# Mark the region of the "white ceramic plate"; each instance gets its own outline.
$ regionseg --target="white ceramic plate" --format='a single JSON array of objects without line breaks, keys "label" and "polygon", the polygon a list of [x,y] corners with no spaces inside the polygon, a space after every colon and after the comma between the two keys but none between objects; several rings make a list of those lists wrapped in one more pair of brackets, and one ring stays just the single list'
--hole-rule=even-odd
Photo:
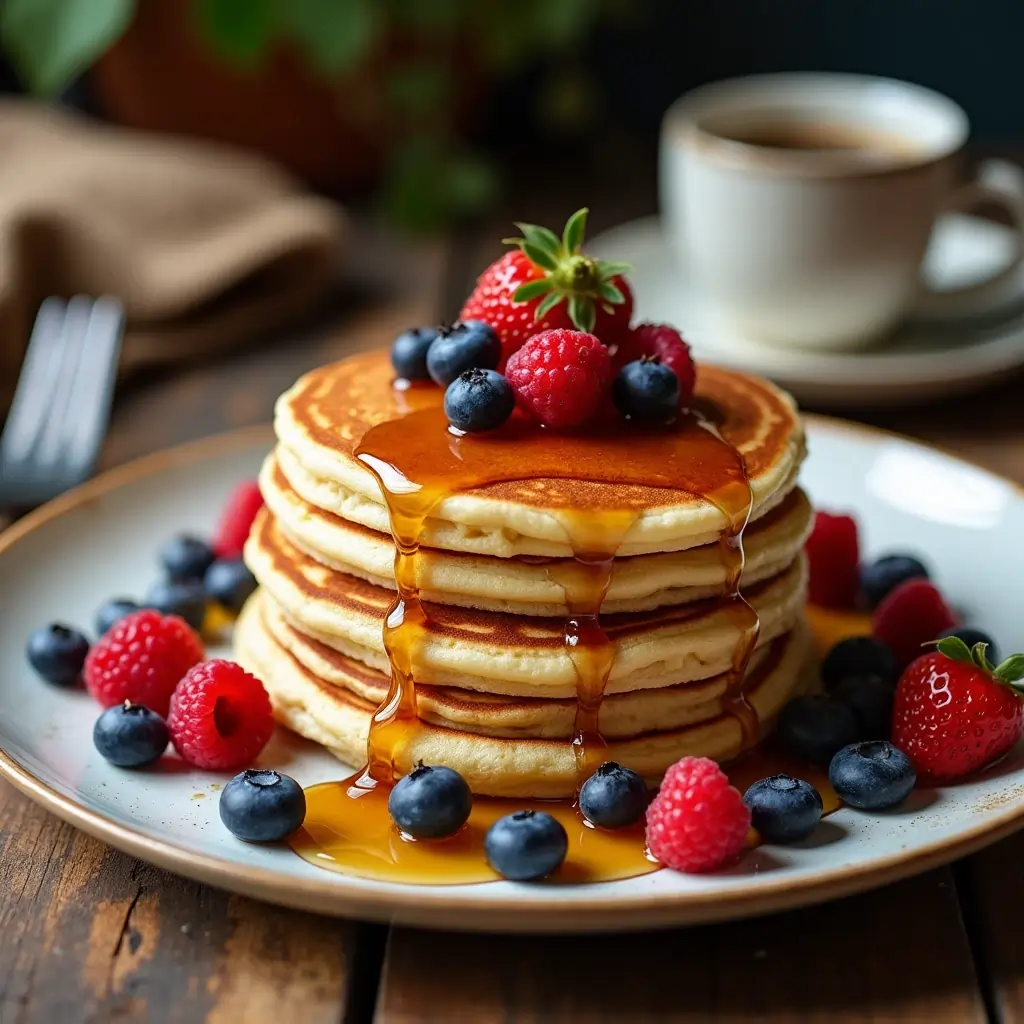
[{"label": "white ceramic plate", "polygon": [[[171,757],[157,770],[127,773],[108,766],[93,750],[90,731],[98,709],[85,694],[57,691],[36,680],[22,657],[25,637],[34,626],[57,618],[87,625],[103,598],[141,593],[155,574],[154,548],[178,529],[210,530],[227,490],[237,479],[254,475],[270,436],[251,432],[212,440],[159,455],[107,475],[36,513],[0,538],[0,769],[10,781],[59,816],[129,853],[183,875],[262,898],[322,912],[437,927],[495,930],[576,931],[638,928],[746,916],[831,898],[894,880],[977,849],[1024,824],[1024,750],[1019,749],[989,773],[962,786],[915,794],[907,807],[891,814],[868,815],[845,809],[828,818],[808,844],[796,847],[760,847],[727,872],[691,877],[665,870],[634,880],[587,886],[519,885],[505,882],[455,887],[415,887],[364,881],[316,869],[285,848],[262,848],[237,842],[222,828],[217,811],[217,790],[227,776],[189,770]],[[802,477],[814,500],[822,506],[857,510],[869,553],[894,549],[923,551],[944,588],[976,621],[990,627],[1004,652],[1024,644],[1019,598],[1024,577],[1024,497],[1010,484],[981,470],[900,438],[813,418],[809,421],[811,454]],[[280,730],[260,761],[288,772],[306,785],[342,776],[342,766],[319,749]]]},{"label": "white ceramic plate", "polygon": [[[948,323],[909,323],[873,349],[855,352],[820,352],[764,346],[717,323],[702,304],[655,217],[621,225],[598,236],[587,247],[596,255],[630,262],[638,318],[678,325],[693,345],[698,358],[757,373],[777,381],[803,403],[836,409],[916,402],[977,389],[1024,365],[1024,268],[1014,276],[987,317]],[[938,222],[925,262],[924,275],[934,289],[950,289],[983,280],[1009,263],[1015,246],[1013,231],[998,224],[967,215],[948,215]]]}]

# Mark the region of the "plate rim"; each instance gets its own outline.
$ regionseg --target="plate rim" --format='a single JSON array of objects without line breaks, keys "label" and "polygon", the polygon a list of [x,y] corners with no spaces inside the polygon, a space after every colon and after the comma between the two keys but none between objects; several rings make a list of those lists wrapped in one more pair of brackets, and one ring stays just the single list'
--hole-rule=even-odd
[{"label": "plate rim", "polygon": [[[116,849],[171,872],[252,897],[308,911],[438,929],[514,932],[580,932],[600,930],[626,931],[702,923],[753,916],[824,902],[894,882],[972,853],[1003,838],[1024,825],[1024,803],[1012,804],[995,818],[948,839],[935,840],[910,855],[898,851],[877,862],[835,868],[824,875],[731,887],[724,891],[667,894],[647,893],[598,897],[585,900],[559,898],[551,888],[532,893],[526,886],[515,900],[452,898],[450,886],[387,886],[386,890],[346,885],[343,876],[323,871],[324,878],[283,875],[271,867],[244,865],[164,839],[151,837],[57,791],[0,748],[0,776],[45,810]],[[134,481],[159,474],[174,466],[193,463],[273,440],[270,425],[259,425],[203,438],[148,454],[108,471],[43,506],[0,533],[0,555],[43,526],[65,514]],[[1024,487],[983,465],[937,446],[891,431],[823,415],[807,414],[804,422],[824,431],[894,440],[938,453],[961,464],[986,472],[1024,498]]]}]

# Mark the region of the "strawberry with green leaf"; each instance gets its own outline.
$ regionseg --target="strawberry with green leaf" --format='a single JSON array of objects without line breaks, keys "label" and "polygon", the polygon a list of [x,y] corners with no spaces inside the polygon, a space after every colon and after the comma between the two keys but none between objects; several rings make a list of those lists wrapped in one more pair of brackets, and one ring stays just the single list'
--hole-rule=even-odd
[{"label": "strawberry with green leaf", "polygon": [[501,367],[531,336],[550,329],[576,330],[595,335],[607,346],[617,344],[628,330],[633,308],[633,296],[624,275],[631,269],[627,263],[599,260],[581,252],[588,210],[584,208],[571,215],[560,238],[546,227],[520,223],[521,238],[505,240],[516,247],[485,269],[460,313],[460,320],[483,320],[499,334],[503,347]]},{"label": "strawberry with green leaf", "polygon": [[1009,751],[1024,734],[1024,654],[1013,655],[994,668],[986,657],[987,644],[979,643],[970,648],[958,637],[947,637],[937,643],[936,650],[918,658],[906,668],[897,686],[893,716],[893,743],[910,757],[921,782],[937,784],[955,780],[986,767]]}]

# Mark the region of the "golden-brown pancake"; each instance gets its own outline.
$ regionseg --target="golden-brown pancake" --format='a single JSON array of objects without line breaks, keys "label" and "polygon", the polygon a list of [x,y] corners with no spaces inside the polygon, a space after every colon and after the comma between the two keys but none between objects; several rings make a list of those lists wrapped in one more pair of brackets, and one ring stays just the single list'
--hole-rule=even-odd
[{"label": "golden-brown pancake", "polygon": [[[529,617],[425,603],[428,622],[412,642],[417,681],[520,696],[571,698],[576,694],[576,670],[565,645],[563,618]],[[392,592],[326,566],[305,554],[287,539],[265,511],[257,519],[246,547],[246,560],[261,585],[300,631],[380,671],[388,671],[382,636],[386,613],[395,596]],[[646,612],[603,615],[600,624],[617,649],[606,688],[609,693],[665,686],[707,678],[728,671],[744,632],[745,621],[716,599]],[[783,572],[744,591],[760,619],[760,643],[766,643],[792,629],[803,613],[806,571],[802,556]]]},{"label": "golden-brown pancake", "polygon": [[[561,443],[569,453],[559,478],[537,476],[524,454],[521,479],[508,479],[449,494],[436,503],[419,537],[426,546],[506,557],[514,555],[573,556],[570,520],[611,510],[627,511],[635,517],[618,550],[619,555],[678,550],[713,543],[728,525],[729,515],[708,496],[672,487],[610,481],[628,479],[635,451],[625,429],[599,437],[585,434]],[[312,371],[297,382],[276,404],[275,426],[281,446],[277,459],[291,486],[310,503],[383,534],[389,530],[383,496],[375,477],[357,457],[356,449],[371,427],[408,414],[410,438],[419,434],[419,416],[439,406],[444,394],[432,384],[396,391],[386,353],[369,353]],[[779,503],[793,487],[804,452],[804,433],[792,399],[763,379],[701,364],[695,405],[744,459],[752,493],[751,520],[755,520]],[[692,441],[669,428],[648,442],[666,458],[688,459]],[[606,482],[574,475],[577,465],[599,466],[610,474]],[[430,445],[448,446],[444,428],[433,425]],[[504,457],[513,459],[515,451],[505,448]],[[369,453],[387,459],[386,452]]]}]

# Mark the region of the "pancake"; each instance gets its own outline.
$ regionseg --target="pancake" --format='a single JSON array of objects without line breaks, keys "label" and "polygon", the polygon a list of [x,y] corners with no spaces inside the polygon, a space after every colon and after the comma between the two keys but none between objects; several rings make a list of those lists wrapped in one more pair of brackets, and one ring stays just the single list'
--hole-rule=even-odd
[{"label": "pancake", "polygon": [[[249,601],[237,623],[235,639],[238,660],[264,681],[279,722],[325,747],[353,767],[363,763],[370,720],[376,705],[343,688],[320,679],[277,642],[265,626],[259,610],[259,594]],[[396,766],[399,775],[407,773],[415,763],[444,764],[460,772],[474,792],[486,795],[549,798],[571,797],[575,793],[576,771],[572,748],[565,740],[492,737],[422,721],[410,736]],[[684,755],[705,756],[726,762],[741,753],[741,729],[733,715],[723,715],[700,724],[647,732],[627,739],[609,739],[607,756],[639,772],[654,786],[668,766]],[[806,685],[804,667],[810,644],[808,631],[801,625],[785,638],[776,656],[765,660],[761,672],[755,673],[748,696],[766,731],[783,704]]]},{"label": "pancake", "polygon": [[[511,695],[567,699],[576,696],[576,672],[565,646],[563,618],[522,617],[424,602],[428,623],[415,639],[413,656],[417,681]],[[383,642],[383,623],[394,593],[325,566],[301,551],[286,538],[266,510],[258,517],[245,549],[246,562],[287,618],[302,632],[380,671],[388,671]],[[602,628],[617,648],[606,692],[662,687],[712,677],[729,670],[745,624],[732,608],[713,600],[644,612],[602,616]],[[807,571],[802,556],[783,572],[744,591],[761,621],[759,643],[765,644],[793,628],[803,613]]]},{"label": "pancake", "polygon": [[[445,604],[527,615],[558,616],[570,613],[564,595],[579,587],[586,573],[574,560],[518,557],[505,559],[421,547],[416,560],[417,584],[423,599]],[[293,491],[272,454],[265,462],[259,482],[268,507],[283,534],[302,551],[331,567],[393,591],[395,546],[391,538],[311,505]],[[606,613],[640,611],[712,597],[723,592],[727,574],[718,543],[680,552],[630,556],[616,559],[602,611]],[[805,494],[798,487],[777,507],[744,532],[745,568],[740,582],[746,587],[780,573],[799,555],[812,525],[813,511]]]},{"label": "pancake", "polygon": [[[729,525],[729,514],[710,497],[678,488],[587,479],[587,465],[626,479],[642,442],[623,423],[613,433],[580,435],[558,442],[566,446],[565,477],[538,476],[531,468],[531,444],[553,444],[552,435],[533,432],[533,441],[522,440],[523,479],[497,482],[441,497],[424,524],[420,539],[425,546],[503,557],[534,555],[566,558],[572,556],[571,523],[611,510],[631,513],[634,518],[618,550],[623,555],[682,550],[715,542]],[[370,353],[310,372],[278,399],[275,415],[281,469],[295,491],[312,504],[379,533],[389,533],[388,515],[377,479],[356,456],[357,446],[371,427],[408,415],[408,437],[419,438],[421,418],[427,413],[432,429],[444,430],[431,418],[444,398],[442,390],[431,385],[396,391],[386,353]],[[804,452],[804,434],[797,411],[789,396],[762,379],[701,364],[694,405],[742,456],[752,493],[751,522],[769,512],[793,489]],[[693,450],[693,438],[671,429],[643,437],[667,465],[674,458],[686,466]],[[506,459],[514,456],[516,448],[498,444]],[[472,439],[473,445],[488,445],[488,440]]]},{"label": "pancake", "polygon": [[[420,718],[434,724],[488,736],[560,739],[567,741],[572,737],[577,705],[576,699],[525,698],[482,693],[456,688],[417,684],[417,699]],[[706,680],[661,688],[610,694],[603,700],[600,711],[600,732],[606,738],[624,738],[651,731],[677,728],[716,718],[724,711],[722,700],[728,685],[728,676],[722,675]],[[275,641],[318,679],[344,688],[375,706],[382,704],[389,690],[389,677],[296,630],[266,594],[257,601],[264,628]],[[747,670],[748,679],[759,671],[766,661],[777,657],[787,641],[785,635],[758,649],[752,657]]]}]

